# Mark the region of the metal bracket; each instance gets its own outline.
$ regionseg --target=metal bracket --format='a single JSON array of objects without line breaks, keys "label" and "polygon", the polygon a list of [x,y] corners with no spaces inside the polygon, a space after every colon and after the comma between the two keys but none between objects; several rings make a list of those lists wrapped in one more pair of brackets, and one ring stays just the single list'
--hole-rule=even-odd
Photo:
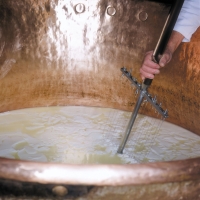
[{"label": "metal bracket", "polygon": [[[144,98],[146,98],[146,99],[157,111],[157,112],[163,116],[163,118],[167,118],[168,116],[168,110],[164,110],[161,106],[161,103],[157,103],[156,95],[155,97],[153,97],[149,94],[147,90],[143,90],[144,94]],[[132,77],[131,73],[124,67],[120,69],[122,70],[121,71],[123,75],[127,77],[136,88],[137,90],[142,91],[142,84],[138,83],[136,78]]]},{"label": "metal bracket", "polygon": [[139,92],[139,96],[134,109],[132,113],[131,118],[127,127],[125,133],[124,137],[119,147],[117,152],[119,153],[123,153],[123,150],[125,146],[131,131],[133,125],[138,113],[140,107],[144,99],[150,103],[157,111],[157,112],[161,114],[163,118],[169,117],[168,116],[168,111],[162,109],[161,104],[158,104],[157,101],[156,97],[153,98],[148,92],[147,90],[149,86],[150,85],[142,84],[138,83],[137,81],[138,80],[133,77],[132,77],[131,73],[127,71],[125,67],[123,67],[122,69],[121,67],[122,74],[127,77],[136,88]]}]

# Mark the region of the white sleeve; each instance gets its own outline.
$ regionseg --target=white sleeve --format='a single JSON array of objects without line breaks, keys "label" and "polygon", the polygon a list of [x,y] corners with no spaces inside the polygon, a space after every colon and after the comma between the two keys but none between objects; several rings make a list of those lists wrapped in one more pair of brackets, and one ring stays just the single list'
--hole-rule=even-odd
[{"label": "white sleeve", "polygon": [[174,28],[174,30],[180,33],[185,37],[183,40],[183,42],[189,42],[193,33],[195,32],[200,25],[200,0],[185,0],[184,2],[181,10]]}]

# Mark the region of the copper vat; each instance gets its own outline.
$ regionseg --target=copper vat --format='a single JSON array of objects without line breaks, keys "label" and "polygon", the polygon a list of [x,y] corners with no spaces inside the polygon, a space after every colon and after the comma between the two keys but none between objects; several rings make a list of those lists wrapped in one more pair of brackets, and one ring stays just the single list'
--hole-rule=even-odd
[{"label": "copper vat", "polygon": [[[0,112],[30,107],[68,105],[78,105],[108,107],[132,111],[136,100],[128,82],[120,84],[120,68],[125,65],[139,80],[139,69],[145,52],[154,48],[160,33],[168,12],[168,8],[158,3],[133,0],[40,0],[0,0]],[[2,198],[13,199],[33,199],[40,195],[44,198],[54,199],[61,195],[63,199],[111,199],[120,200],[125,199],[143,200],[170,199],[195,200],[200,199],[200,158],[169,162],[129,165],[73,165],[30,162],[0,158],[0,181]],[[191,42],[182,44],[176,52],[172,61],[152,83],[151,92],[159,95],[162,102],[168,109],[170,114],[169,122],[176,124],[200,135],[199,117],[200,113],[200,84],[199,80],[200,74],[200,28],[194,34]],[[146,110],[143,114],[152,116],[151,110]],[[7,195],[2,191],[7,191],[15,197]],[[64,193],[54,192],[60,188]]]}]

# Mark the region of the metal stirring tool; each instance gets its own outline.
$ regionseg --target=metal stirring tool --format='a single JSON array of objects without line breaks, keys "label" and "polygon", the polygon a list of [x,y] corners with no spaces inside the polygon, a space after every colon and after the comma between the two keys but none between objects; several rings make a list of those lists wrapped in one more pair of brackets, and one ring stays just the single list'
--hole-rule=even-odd
[{"label": "metal stirring tool", "polygon": [[[136,104],[127,127],[122,141],[117,151],[117,153],[123,153],[123,150],[126,144],[136,118],[143,100],[146,99],[156,110],[159,114],[161,114],[164,119],[168,117],[168,111],[163,109],[160,104],[157,103],[157,101],[156,97],[152,97],[148,92],[148,89],[152,82],[152,79],[150,79],[146,78],[142,84],[138,83],[136,79],[132,77],[131,73],[126,70],[127,69],[123,67],[122,69],[121,67],[122,74],[126,76],[136,88],[138,91],[139,96],[138,97]],[[154,51],[153,53],[152,60],[157,63],[159,63],[160,56],[162,55],[166,47],[177,19],[183,4],[184,0],[175,0],[172,5],[165,23],[163,28],[161,34]]]}]

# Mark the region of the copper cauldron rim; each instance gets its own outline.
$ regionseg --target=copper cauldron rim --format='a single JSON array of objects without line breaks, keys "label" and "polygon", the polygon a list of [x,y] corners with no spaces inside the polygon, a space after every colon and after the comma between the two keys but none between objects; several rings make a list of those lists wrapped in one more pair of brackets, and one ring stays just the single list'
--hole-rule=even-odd
[{"label": "copper cauldron rim", "polygon": [[82,185],[111,186],[134,185],[154,184],[163,183],[188,181],[195,180],[200,178],[200,158],[195,158],[184,160],[140,164],[112,165],[97,165],[93,164],[85,165],[70,164],[48,163],[43,163],[28,161],[10,159],[4,158],[0,158],[0,178],[3,179],[19,181],[26,182],[46,184],[68,184],[75,185],[79,184]]}]

